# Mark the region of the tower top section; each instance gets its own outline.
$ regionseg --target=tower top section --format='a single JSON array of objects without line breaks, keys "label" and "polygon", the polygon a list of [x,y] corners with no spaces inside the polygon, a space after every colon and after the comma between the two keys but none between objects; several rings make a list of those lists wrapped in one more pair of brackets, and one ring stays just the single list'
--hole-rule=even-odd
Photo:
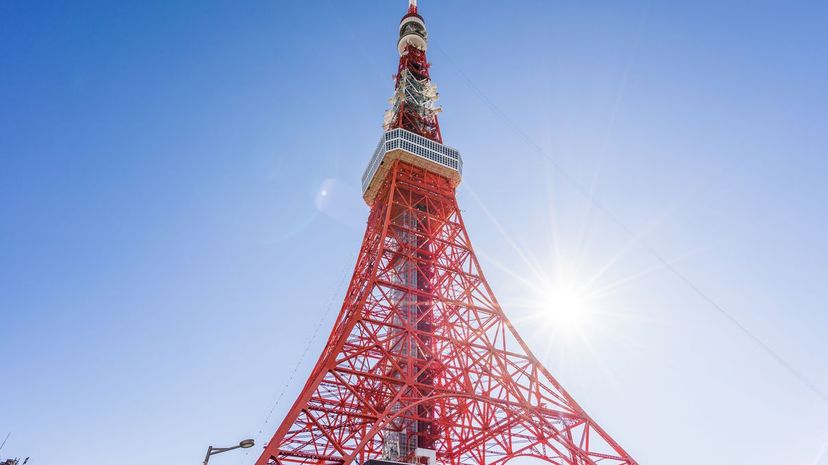
[{"label": "tower top section", "polygon": [[424,19],[418,13],[416,0],[409,0],[409,5],[407,13],[401,20],[399,30],[398,51],[401,56],[407,53],[408,47],[411,46],[422,52],[426,52],[428,39]]},{"label": "tower top section", "polygon": [[437,105],[438,93],[428,74],[430,66],[426,57],[428,39],[424,19],[418,12],[417,0],[409,0],[407,11],[400,22],[397,46],[400,57],[398,71],[395,77],[395,93],[389,101],[391,108],[386,112],[383,126],[385,131],[362,178],[363,196],[368,205],[372,205],[377,194],[392,165],[396,160],[426,169],[447,179],[454,188],[461,182],[462,160],[458,151],[443,144],[437,115],[442,109]]},{"label": "tower top section", "polygon": [[391,101],[392,107],[386,114],[384,129],[403,128],[437,142],[442,143],[437,116],[441,109],[437,104],[438,95],[436,86],[432,83],[429,74],[429,64],[426,57],[426,51],[428,43],[428,35],[423,17],[418,13],[416,1],[409,0],[409,8],[400,21],[397,47],[400,58],[398,71],[395,77],[395,94]]}]

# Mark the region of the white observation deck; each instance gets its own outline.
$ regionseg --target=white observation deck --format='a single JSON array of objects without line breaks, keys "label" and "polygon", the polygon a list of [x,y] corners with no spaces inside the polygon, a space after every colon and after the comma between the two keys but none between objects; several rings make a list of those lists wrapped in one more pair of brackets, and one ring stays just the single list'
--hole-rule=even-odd
[{"label": "white observation deck", "polygon": [[387,131],[383,134],[367,168],[362,177],[362,189],[364,199],[369,206],[373,204],[378,191],[394,160],[399,160],[431,171],[447,178],[454,187],[460,184],[462,173],[462,161],[459,151],[399,127]]}]

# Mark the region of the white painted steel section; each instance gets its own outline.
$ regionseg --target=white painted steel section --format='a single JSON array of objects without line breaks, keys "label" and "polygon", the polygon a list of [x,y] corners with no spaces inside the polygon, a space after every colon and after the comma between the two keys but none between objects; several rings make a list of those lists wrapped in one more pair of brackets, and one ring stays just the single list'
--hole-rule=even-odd
[{"label": "white painted steel section", "polygon": [[462,175],[462,159],[459,152],[455,149],[436,142],[401,128],[395,128],[384,133],[362,177],[362,190],[364,195],[386,154],[391,151],[398,149],[456,171]]}]

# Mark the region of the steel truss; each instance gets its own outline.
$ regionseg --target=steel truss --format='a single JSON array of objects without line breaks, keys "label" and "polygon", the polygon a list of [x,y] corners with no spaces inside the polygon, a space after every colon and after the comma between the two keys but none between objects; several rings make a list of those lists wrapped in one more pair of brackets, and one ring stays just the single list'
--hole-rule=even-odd
[{"label": "steel truss", "polygon": [[[371,210],[353,276],[327,344],[300,394],[256,464],[348,465],[387,456],[390,436],[402,436],[406,444],[436,450],[438,462],[445,465],[477,464],[500,465],[520,456],[535,457],[557,465],[633,465],[637,463],[589,417],[532,354],[505,315],[481,272],[448,179],[426,170],[395,160]],[[404,448],[397,460],[412,461],[409,448]]]},{"label": "steel truss", "polygon": [[439,123],[437,116],[441,110],[435,103],[438,97],[436,88],[430,80],[429,69],[425,51],[409,45],[401,57],[397,73],[395,77],[395,94],[391,101],[393,105],[386,116],[385,129],[398,128],[403,128],[435,141],[442,143],[442,139]]}]

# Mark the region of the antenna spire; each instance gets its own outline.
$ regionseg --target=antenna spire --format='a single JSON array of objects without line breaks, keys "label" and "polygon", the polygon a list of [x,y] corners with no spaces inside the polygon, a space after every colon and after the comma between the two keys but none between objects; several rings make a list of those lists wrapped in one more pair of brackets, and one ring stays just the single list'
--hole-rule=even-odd
[{"label": "antenna spire", "polygon": [[417,0],[409,0],[408,14],[409,13],[417,13]]}]

